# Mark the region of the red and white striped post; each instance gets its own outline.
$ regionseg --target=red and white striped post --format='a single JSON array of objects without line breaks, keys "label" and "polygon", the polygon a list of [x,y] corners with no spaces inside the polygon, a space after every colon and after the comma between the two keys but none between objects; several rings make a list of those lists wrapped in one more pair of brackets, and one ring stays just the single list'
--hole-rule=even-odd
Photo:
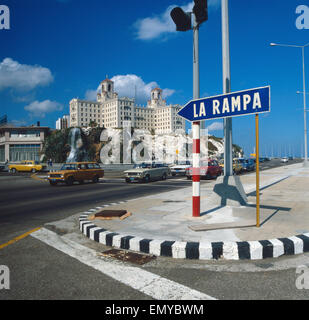
[{"label": "red and white striped post", "polygon": [[192,127],[193,147],[192,158],[193,156],[192,166],[193,170],[192,171],[192,209],[193,217],[199,217],[200,215],[200,123],[198,122],[193,122]]},{"label": "red and white striped post", "polygon": [[[200,217],[200,126],[201,122],[193,122],[192,125],[193,151],[192,156],[193,156],[192,163],[192,209],[193,217]],[[200,91],[199,66],[199,26],[196,20],[196,17],[193,13],[193,99],[199,99]]]}]

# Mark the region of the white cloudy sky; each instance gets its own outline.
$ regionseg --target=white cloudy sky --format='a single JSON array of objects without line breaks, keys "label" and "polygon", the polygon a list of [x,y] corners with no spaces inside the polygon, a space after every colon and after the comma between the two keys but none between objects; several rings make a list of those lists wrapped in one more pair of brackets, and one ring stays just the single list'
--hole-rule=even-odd
[{"label": "white cloudy sky", "polygon": [[0,64],[0,90],[8,88],[13,88],[19,90],[29,90],[33,89],[38,86],[45,86],[51,83],[54,79],[50,70],[47,68],[36,65],[30,65],[22,64],[10,58],[5,58]]},{"label": "white cloudy sky", "polygon": [[[136,38],[140,40],[152,40],[163,36],[163,37],[176,32],[175,24],[174,23],[170,16],[170,11],[178,5],[169,5],[161,14],[137,20],[134,26],[136,30]],[[219,9],[221,0],[208,0],[208,8]],[[192,1],[187,4],[181,7],[184,12],[191,12],[195,1]]]},{"label": "white cloudy sky", "polygon": [[[158,83],[154,81],[147,83],[140,77],[134,74],[129,74],[125,75],[117,75],[111,78],[112,81],[114,81],[114,89],[119,95],[119,97],[124,97],[135,98],[135,90],[136,92],[136,97],[137,103],[144,104],[150,99],[150,94],[152,89],[156,87],[160,87]],[[85,98],[91,100],[96,100],[96,95],[99,89],[99,87],[95,90],[87,90],[85,94]],[[175,91],[173,89],[165,88],[161,88],[163,91],[163,97],[167,98],[172,95]]]},{"label": "white cloudy sky", "polygon": [[[27,94],[37,88],[47,86],[53,82],[54,78],[51,72],[48,68],[37,65],[30,65],[22,64],[10,58],[5,58],[0,64],[0,90],[10,89],[21,94],[21,96],[15,95],[15,101],[27,101],[29,97]],[[29,113],[30,117],[36,116],[44,118],[47,113],[51,113],[56,111],[60,111],[64,108],[59,102],[47,100],[41,101],[36,100],[25,106],[24,109]]]},{"label": "white cloudy sky", "polygon": [[26,106],[25,107],[24,109],[29,112],[31,116],[35,116],[39,117],[44,118],[47,113],[50,113],[55,111],[59,111],[63,110],[63,106],[59,103],[55,101],[45,100],[43,101],[35,101]]}]

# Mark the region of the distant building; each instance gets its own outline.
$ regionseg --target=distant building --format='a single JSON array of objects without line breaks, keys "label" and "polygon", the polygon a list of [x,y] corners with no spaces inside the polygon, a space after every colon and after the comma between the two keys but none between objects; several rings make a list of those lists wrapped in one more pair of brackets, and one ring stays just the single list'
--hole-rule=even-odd
[{"label": "distant building", "polygon": [[12,162],[26,160],[39,160],[45,137],[50,128],[46,127],[37,126],[25,127],[16,127],[9,125],[5,125],[0,127],[0,162],[4,162],[7,160]]},{"label": "distant building", "polygon": [[131,127],[143,129],[154,130],[156,134],[174,132],[178,129],[185,129],[185,120],[176,114],[181,109],[181,105],[166,105],[166,101],[162,98],[162,91],[159,87],[152,90],[150,99],[145,107],[135,105],[135,100],[128,98],[119,98],[117,93],[114,92],[114,82],[106,78],[100,85],[100,91],[97,95],[97,102],[77,99],[70,100],[70,125],[73,127],[88,127],[92,123],[96,123],[98,126],[108,128],[119,128],[123,127],[124,121],[131,121]]},{"label": "distant building", "polygon": [[56,120],[56,129],[58,130],[65,129],[70,127],[70,117],[69,115],[65,115],[61,118],[58,118],[57,122]]}]

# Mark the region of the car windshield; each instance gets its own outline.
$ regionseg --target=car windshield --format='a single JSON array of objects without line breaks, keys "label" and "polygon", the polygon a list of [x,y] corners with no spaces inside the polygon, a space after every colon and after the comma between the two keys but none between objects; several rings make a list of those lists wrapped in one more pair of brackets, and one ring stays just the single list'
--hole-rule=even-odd
[{"label": "car windshield", "polygon": [[213,166],[215,164],[213,162],[209,161],[201,161],[200,164],[200,166],[205,167],[209,166]]},{"label": "car windshield", "polygon": [[66,164],[62,165],[62,166],[60,170],[76,170],[76,164]]},{"label": "car windshield", "polygon": [[175,165],[191,165],[190,162],[191,161],[180,161]]},{"label": "car windshield", "polygon": [[134,165],[134,169],[138,169],[151,168],[151,164],[148,164],[143,163],[139,164],[136,164]]}]

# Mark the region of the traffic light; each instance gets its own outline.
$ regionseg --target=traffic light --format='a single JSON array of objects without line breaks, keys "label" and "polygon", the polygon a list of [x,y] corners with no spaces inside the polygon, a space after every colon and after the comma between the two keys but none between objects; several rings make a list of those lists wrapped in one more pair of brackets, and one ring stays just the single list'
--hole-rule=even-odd
[{"label": "traffic light", "polygon": [[205,21],[207,21],[208,17],[207,0],[194,0],[195,5],[194,5],[193,9],[193,13],[195,14],[197,24],[199,25]]},{"label": "traffic light", "polygon": [[189,13],[184,12],[180,7],[177,7],[173,9],[170,14],[173,20],[176,25],[176,30],[179,31],[187,31],[191,29],[191,14]]}]

